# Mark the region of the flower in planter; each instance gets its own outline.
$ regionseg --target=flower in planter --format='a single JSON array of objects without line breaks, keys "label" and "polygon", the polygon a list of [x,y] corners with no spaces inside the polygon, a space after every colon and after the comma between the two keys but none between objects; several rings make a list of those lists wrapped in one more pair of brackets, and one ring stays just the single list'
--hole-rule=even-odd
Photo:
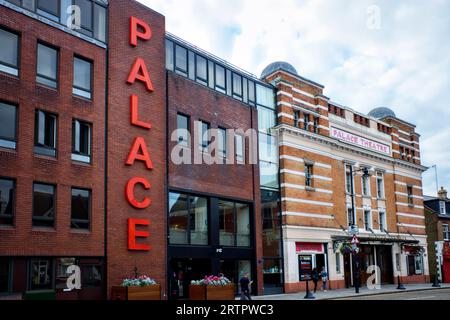
[{"label": "flower in planter", "polygon": [[139,287],[152,286],[157,284],[155,280],[151,278],[146,275],[143,275],[136,278],[128,278],[123,280],[122,285],[124,287]]},{"label": "flower in planter", "polygon": [[231,282],[230,280],[224,276],[205,276],[205,278],[201,280],[194,280],[190,283],[193,285],[204,286],[226,286],[232,283]]}]

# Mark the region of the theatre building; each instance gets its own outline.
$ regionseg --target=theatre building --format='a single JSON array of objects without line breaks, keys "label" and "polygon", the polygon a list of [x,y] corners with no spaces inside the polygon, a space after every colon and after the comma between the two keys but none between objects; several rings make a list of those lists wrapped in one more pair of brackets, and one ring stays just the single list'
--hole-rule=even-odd
[{"label": "theatre building", "polygon": [[[0,295],[30,298],[38,294],[57,299],[109,299],[112,286],[120,285],[123,279],[144,274],[153,278],[162,286],[162,299],[188,299],[190,280],[200,280],[206,275],[222,273],[236,283],[248,271],[253,281],[252,294],[283,292],[283,271],[277,147],[276,138],[271,130],[276,124],[275,88],[270,84],[166,32],[164,17],[136,1],[78,0],[0,0],[0,168]],[[73,266],[80,267],[82,289],[70,292],[64,291]]]},{"label": "theatre building", "polygon": [[[283,62],[272,64],[265,69],[261,78],[277,86],[278,124],[277,128],[279,145],[285,281],[286,292],[295,292],[304,288],[304,272],[316,267],[320,273],[323,268],[328,272],[330,289],[352,287],[359,268],[362,286],[372,273],[371,266],[382,284],[394,284],[399,276],[402,283],[427,282],[429,277],[421,175],[426,168],[421,165],[419,138],[414,125],[396,117],[392,110],[385,108],[376,108],[368,116],[336,103],[324,95],[324,87],[320,84],[302,77],[292,65]],[[356,233],[359,251],[357,255],[352,255],[352,238]]]}]

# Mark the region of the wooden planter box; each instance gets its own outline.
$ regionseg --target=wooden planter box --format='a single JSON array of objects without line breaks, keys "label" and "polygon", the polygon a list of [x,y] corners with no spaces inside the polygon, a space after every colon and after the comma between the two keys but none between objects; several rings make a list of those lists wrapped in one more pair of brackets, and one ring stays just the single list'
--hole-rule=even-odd
[{"label": "wooden planter box", "polygon": [[116,286],[112,287],[111,300],[128,300],[132,301],[143,300],[161,300],[161,285],[152,285],[154,286],[136,287],[128,287]]},{"label": "wooden planter box", "polygon": [[208,286],[190,285],[189,289],[190,295],[190,300],[235,300],[235,288],[234,284],[224,286]]}]

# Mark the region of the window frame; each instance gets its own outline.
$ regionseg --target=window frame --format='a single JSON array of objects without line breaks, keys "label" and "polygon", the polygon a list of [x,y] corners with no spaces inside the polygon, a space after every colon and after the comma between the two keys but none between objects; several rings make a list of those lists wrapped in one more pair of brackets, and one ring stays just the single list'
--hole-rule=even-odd
[{"label": "window frame", "polygon": [[443,226],[443,237],[444,241],[449,241],[450,239],[450,229],[449,224],[445,224],[441,225]]},{"label": "window frame", "polygon": [[[92,101],[94,96],[94,83],[93,79],[94,69],[94,61],[92,60],[76,54],[74,54],[73,59],[73,70],[72,91],[72,95],[75,97]],[[88,91],[84,88],[79,87],[75,85],[75,59],[81,60],[90,64],[90,91]],[[84,96],[83,93],[87,93]]]},{"label": "window frame", "polygon": [[[214,89],[219,92],[225,94],[227,94],[227,68],[217,63],[214,63]],[[222,68],[224,73],[224,86],[218,85],[217,80],[217,70],[218,68]]]},{"label": "window frame", "polygon": [[[197,82],[203,85],[208,86],[209,80],[208,63],[208,59],[203,56],[196,53],[195,54],[195,78],[196,82]],[[206,71],[206,78],[203,78],[199,76],[199,71],[198,73],[199,68],[199,64],[198,62],[199,58],[205,61]]]},{"label": "window frame", "polygon": [[[74,118],[73,117],[72,122],[72,149],[71,160],[80,163],[88,164],[92,164],[93,160],[93,124],[90,122]],[[81,124],[85,124],[89,125],[89,137],[88,141],[89,145],[89,154],[85,154],[75,150],[75,138],[76,132],[73,130],[75,130],[75,126],[74,126],[76,122],[80,122],[80,128],[81,128]],[[90,161],[85,161],[84,162],[83,157],[87,159],[88,157]],[[81,136],[81,130],[80,131],[80,138]]]},{"label": "window frame", "polygon": [[[3,148],[13,150],[17,150],[18,140],[18,133],[19,119],[18,112],[19,106],[16,104],[11,103],[0,99],[0,103],[10,106],[14,107],[15,109],[15,117],[14,126],[15,124],[14,140],[8,139],[10,138],[0,136],[0,148]],[[11,147],[6,144],[11,143]]]},{"label": "window frame", "polygon": [[[181,74],[183,76],[189,77],[189,50],[185,47],[175,42],[174,43],[174,69],[175,73]],[[177,62],[178,54],[177,49],[178,47],[184,50],[185,50],[186,54],[185,56],[186,60],[186,70],[185,70],[178,66]]]},{"label": "window frame", "polygon": [[[57,185],[55,184],[48,183],[36,181],[34,181],[32,185],[32,228],[45,229],[56,229],[57,209]],[[49,186],[53,187],[53,219],[40,217],[34,215],[35,213],[35,185],[40,185]],[[35,220],[42,221],[51,221],[53,222],[52,226],[35,226],[34,223]]]},{"label": "window frame", "polygon": [[[83,231],[87,231],[91,232],[92,230],[92,189],[71,186],[71,210],[70,229],[73,230]],[[89,196],[88,197],[89,204],[88,205],[88,220],[74,219],[73,218],[73,191],[75,190],[84,191],[88,192]],[[88,223],[88,228],[75,228],[72,226],[74,221],[80,223]]]},{"label": "window frame", "polygon": [[[232,85],[232,97],[238,100],[243,100],[244,90],[243,85],[244,81],[243,80],[243,76],[237,73],[233,72],[232,73],[231,79]],[[240,81],[240,92],[236,92],[235,89],[235,78],[239,79]]]},{"label": "window frame", "polygon": [[[246,153],[245,150],[245,138],[243,135],[239,134],[235,134],[234,139],[234,143],[235,153],[234,157],[237,164],[245,164]],[[238,138],[239,136],[242,142],[242,148],[238,148]],[[239,149],[241,149],[242,154],[241,156],[238,152]]]},{"label": "window frame", "polygon": [[362,196],[367,197],[371,197],[371,188],[370,183],[371,185],[371,180],[370,176],[365,176],[363,173],[361,176],[361,190]]},{"label": "window frame", "polygon": [[0,224],[0,226],[10,226],[14,227],[15,225],[16,211],[16,204],[17,184],[17,180],[13,178],[8,177],[0,176],[0,180],[4,180],[7,181],[12,182],[13,186],[12,203],[12,210],[11,215],[2,215],[0,212],[0,219],[11,219],[11,223],[9,224]]},{"label": "window frame", "polygon": [[305,187],[308,188],[314,188],[313,179],[313,175],[314,165],[310,163],[305,163]]},{"label": "window frame", "polygon": [[[218,156],[224,159],[226,159],[228,155],[228,150],[227,146],[228,140],[227,133],[227,129],[219,126],[217,130],[218,135],[217,136],[218,141],[217,144],[217,148]],[[223,143],[222,141],[223,146],[223,150],[220,149],[220,147],[219,140],[220,142],[219,132],[222,132],[223,138]]]},{"label": "window frame", "polygon": [[310,114],[307,113],[303,113],[303,121],[304,119],[303,129],[306,131],[310,131],[310,123],[309,125],[310,119]]},{"label": "window frame", "polygon": [[[208,121],[199,120],[200,125],[199,128],[199,137],[198,146],[201,152],[205,153],[209,153],[210,151],[211,139],[211,135],[210,128],[211,130],[211,125]],[[204,125],[206,125],[207,131],[206,129],[207,140],[203,140],[205,139],[204,134],[205,134],[204,129]]]},{"label": "window frame", "polygon": [[440,215],[447,215],[446,206],[446,202],[441,200],[439,202],[439,209]]},{"label": "window frame", "polygon": [[[17,66],[12,65],[8,63],[1,61],[0,62],[0,73],[4,74],[18,78],[20,78],[21,67],[21,33],[17,31],[7,27],[3,25],[0,25],[0,30],[14,34],[17,38]],[[18,74],[12,73],[2,69],[1,66],[6,66],[4,67],[12,69],[18,72],[16,73]]]},{"label": "window frame", "polygon": [[[385,199],[385,184],[384,173],[380,171],[378,171],[376,172],[376,176],[377,198],[380,199]],[[380,189],[380,185],[379,181],[381,181],[381,187]]]},{"label": "window frame", "polygon": [[[54,113],[41,109],[35,109],[35,128],[34,133],[35,131],[34,148],[34,154],[35,154],[57,158],[58,131],[58,115]],[[53,130],[54,130],[53,135],[53,140],[54,146],[53,148],[44,144],[39,144],[39,118],[38,114],[41,112],[45,115],[45,121],[47,121],[47,117],[52,117],[54,121]],[[44,125],[44,134],[46,134],[45,129],[45,122]]]},{"label": "window frame", "polygon": [[[90,37],[94,37],[95,18],[94,15],[94,5],[98,2],[90,0],[85,0],[88,1],[90,4],[91,8],[91,29],[86,28],[81,22],[79,27],[80,27],[82,31],[86,31],[81,33],[86,34],[86,32],[87,32]],[[71,1],[72,5],[76,5],[76,0],[73,0]],[[80,8],[81,10],[81,7]]]},{"label": "window frame", "polygon": [[382,233],[383,232],[387,231],[387,220],[386,211],[384,210],[379,210],[379,229]]},{"label": "window frame", "polygon": [[[59,89],[59,83],[60,65],[59,67],[60,59],[60,52],[59,48],[47,43],[40,40],[38,40],[36,48],[36,84],[40,86],[57,90]],[[39,54],[39,45],[52,49],[56,51],[56,75],[55,79],[53,79],[45,75],[39,74],[38,70]],[[39,81],[39,78],[42,78],[48,81],[54,82],[55,86],[54,87]]]},{"label": "window frame", "polygon": [[[217,207],[218,215],[217,219],[218,223],[219,241],[219,245],[224,247],[237,249],[250,248],[252,247],[252,229],[253,225],[252,216],[252,207],[249,203],[232,200],[221,198],[217,198]],[[233,215],[234,227],[233,234],[234,238],[233,241],[233,245],[224,245],[220,243],[220,231],[225,229],[222,229],[222,225],[220,223],[220,202],[226,203],[233,204]],[[237,206],[238,204],[243,205],[248,207],[249,221],[249,231],[250,229],[249,238],[249,246],[238,246],[238,211]]]},{"label": "window frame", "polygon": [[[354,176],[351,169],[352,165],[350,164],[345,164],[345,180],[346,186],[345,190],[347,195],[351,195],[351,196],[355,195],[355,185]],[[349,190],[349,188],[351,189],[352,187],[353,185],[353,190]],[[352,179],[353,180],[353,184],[351,180],[348,179]]]},{"label": "window frame", "polygon": [[179,134],[178,137],[177,145],[184,147],[189,147],[190,137],[191,131],[190,116],[180,112],[177,112],[177,130],[180,130],[178,121],[180,117],[182,117],[186,119],[187,125],[187,129],[186,129],[188,133],[187,141],[184,140],[184,139],[180,141],[181,136]]},{"label": "window frame", "polygon": [[[37,13],[45,17],[50,19],[51,18],[46,15],[49,15],[53,17],[56,17],[58,22],[60,22],[61,10],[61,1],[57,0],[56,0],[57,4],[57,11],[56,16],[54,12],[47,11],[46,9],[40,7],[39,4],[41,0],[36,0],[35,3],[35,7],[36,13]],[[44,14],[40,13],[43,12]],[[39,12],[40,11],[42,12]]]},{"label": "window frame", "polygon": [[407,197],[408,205],[410,206],[414,206],[414,202],[413,187],[412,185],[407,185]]},{"label": "window frame", "polygon": [[[364,227],[366,231],[374,230],[373,229],[373,219],[372,212],[370,208],[364,208],[363,214],[364,216]],[[366,216],[368,213],[368,217]],[[368,218],[370,219],[367,219]]]}]

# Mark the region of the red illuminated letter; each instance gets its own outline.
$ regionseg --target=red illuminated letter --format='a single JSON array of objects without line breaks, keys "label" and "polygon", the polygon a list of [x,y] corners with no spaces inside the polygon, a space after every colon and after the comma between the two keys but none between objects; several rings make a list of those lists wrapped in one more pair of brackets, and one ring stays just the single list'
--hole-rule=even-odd
[{"label": "red illuminated letter", "polygon": [[127,159],[126,164],[130,166],[133,165],[136,160],[145,162],[146,166],[148,170],[152,170],[153,168],[153,164],[150,157],[144,138],[140,137],[136,137],[134,141],[132,148]]},{"label": "red illuminated letter", "polygon": [[127,183],[125,192],[127,201],[134,207],[138,209],[145,209],[151,205],[152,201],[147,197],[146,197],[141,201],[136,200],[134,193],[135,186],[140,183],[144,188],[145,190],[149,190],[151,187],[150,183],[145,179],[143,178],[136,177],[132,179]]},{"label": "red illuminated letter", "polygon": [[130,104],[131,120],[131,124],[148,130],[152,128],[151,124],[139,120],[138,117],[138,96],[136,95],[132,95],[131,98]]},{"label": "red illuminated letter", "polygon": [[129,76],[127,80],[127,83],[132,84],[134,84],[137,79],[145,84],[148,91],[153,92],[154,90],[153,86],[148,70],[144,61],[142,58],[137,58],[130,72]]},{"label": "red illuminated letter", "polygon": [[[135,47],[137,46],[138,37],[139,38],[143,40],[150,40],[152,36],[152,31],[149,25],[143,21],[132,16],[131,18],[130,16],[130,44]],[[141,28],[143,32],[139,31],[138,28],[139,27]]]},{"label": "red illuminated letter", "polygon": [[148,226],[150,225],[150,221],[142,219],[134,219],[130,218],[129,220],[128,218],[128,249],[134,251],[148,251],[152,248],[148,245],[142,244],[137,244],[137,238],[148,238],[149,236],[149,232],[147,231],[137,231],[136,228],[138,226]]}]

